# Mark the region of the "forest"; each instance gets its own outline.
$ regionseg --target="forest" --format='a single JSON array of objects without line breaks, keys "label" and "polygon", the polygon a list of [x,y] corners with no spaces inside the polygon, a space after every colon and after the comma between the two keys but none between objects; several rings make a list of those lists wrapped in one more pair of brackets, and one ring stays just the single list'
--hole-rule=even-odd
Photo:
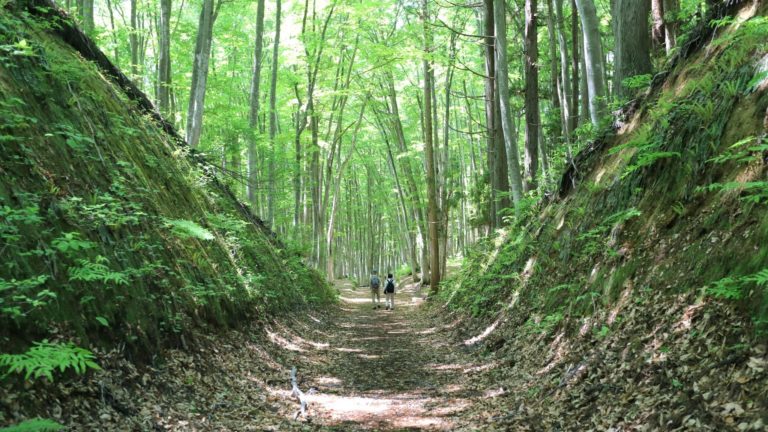
[{"label": "forest", "polygon": [[768,1],[753,0],[0,0],[0,432],[74,430],[573,430],[768,431]]}]

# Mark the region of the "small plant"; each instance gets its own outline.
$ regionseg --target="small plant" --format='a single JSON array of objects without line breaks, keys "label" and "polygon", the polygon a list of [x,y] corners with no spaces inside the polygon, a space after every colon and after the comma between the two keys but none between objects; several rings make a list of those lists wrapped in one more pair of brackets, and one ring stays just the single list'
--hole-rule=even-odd
[{"label": "small plant", "polygon": [[627,78],[622,81],[623,86],[631,90],[635,90],[642,89],[647,87],[651,84],[653,76],[650,74],[646,74],[642,75],[638,75]]},{"label": "small plant", "polygon": [[123,272],[117,272],[113,271],[106,265],[109,261],[104,256],[98,256],[95,262],[82,259],[77,260],[78,266],[69,268],[69,281],[80,281],[91,282],[96,281],[106,283],[113,283],[117,285],[127,285],[129,282],[127,274]]},{"label": "small plant", "polygon": [[71,368],[78,374],[83,374],[89,369],[101,369],[95,362],[92,352],[69,343],[65,344],[53,343],[44,340],[40,342],[35,342],[33,347],[23,354],[0,354],[0,366],[6,369],[5,376],[15,373],[24,374],[24,380],[35,379],[45,376],[49,381],[54,382],[53,374],[56,370],[63,372]]},{"label": "small plant", "polygon": [[714,297],[729,300],[741,300],[744,296],[744,289],[748,284],[753,283],[759,286],[768,286],[768,267],[754,274],[738,277],[726,277],[714,282],[705,288],[705,292]]},{"label": "small plant", "polygon": [[95,248],[96,244],[87,240],[81,240],[79,232],[69,232],[63,234],[61,237],[57,238],[52,241],[52,246],[66,255],[71,255],[71,252],[77,252],[83,250]]},{"label": "small plant", "polygon": [[213,240],[215,237],[210,231],[192,221],[186,220],[181,220],[165,219],[166,226],[171,229],[173,233],[182,238],[196,238],[202,240]]},{"label": "small plant", "polygon": [[54,421],[49,419],[36,418],[34,419],[26,420],[18,424],[11,426],[0,428],[0,432],[56,432],[64,429],[64,426]]}]

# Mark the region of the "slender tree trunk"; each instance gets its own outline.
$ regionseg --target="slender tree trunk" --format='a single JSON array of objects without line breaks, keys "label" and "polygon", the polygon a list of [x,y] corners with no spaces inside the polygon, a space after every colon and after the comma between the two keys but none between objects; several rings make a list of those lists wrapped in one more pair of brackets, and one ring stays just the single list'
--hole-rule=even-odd
[{"label": "slender tree trunk", "polygon": [[85,33],[89,35],[92,35],[94,31],[94,0],[81,0],[81,7],[79,10],[80,16],[82,23],[82,28]]},{"label": "slender tree trunk", "polygon": [[615,0],[614,33],[616,47],[615,52],[614,86],[617,99],[631,97],[631,90],[624,85],[624,80],[634,76],[651,73],[652,67],[650,55],[651,47],[651,39],[648,22],[651,6],[650,0]]},{"label": "slender tree trunk", "polygon": [[130,17],[129,40],[130,56],[131,62],[130,69],[133,81],[139,78],[138,68],[139,62],[138,19],[138,0],[130,0]]},{"label": "slender tree trunk", "polygon": [[202,129],[202,123],[205,97],[212,41],[212,31],[215,18],[214,7],[214,0],[204,0],[200,16],[194,56],[191,88],[187,115],[186,136],[187,141],[192,148],[198,146]]},{"label": "slender tree trunk", "polygon": [[[571,79],[569,72],[569,65],[568,46],[565,35],[563,8],[563,0],[555,0],[555,6],[554,10],[555,18],[557,40],[559,48],[560,60],[560,80],[562,88],[563,100],[562,106],[563,112],[563,117],[566,119],[564,132],[566,140],[570,140],[573,131],[576,127],[576,117],[573,112],[573,91]],[[574,9],[573,13],[576,13]]]},{"label": "slender tree trunk", "polygon": [[559,62],[559,57],[557,54],[558,46],[557,42],[558,36],[555,23],[556,19],[552,0],[546,0],[547,10],[547,17],[546,21],[548,32],[549,46],[551,101],[552,109],[560,114],[560,122],[553,122],[552,136],[561,137],[567,129],[568,116],[565,113],[568,102],[563,90],[563,84],[561,81]]},{"label": "slender tree trunk", "polygon": [[277,150],[276,136],[278,131],[276,102],[277,100],[277,81],[279,54],[279,49],[281,26],[281,0],[276,0],[275,36],[273,47],[270,83],[269,116],[269,128],[270,150],[268,170],[268,219],[270,224],[274,225],[275,203],[275,190],[276,184],[275,161]]},{"label": "slender tree trunk", "polygon": [[571,116],[571,131],[573,132],[578,127],[580,120],[580,116],[585,115],[586,111],[580,110],[579,104],[581,91],[586,87],[581,85],[580,71],[581,63],[579,54],[582,37],[580,38],[578,11],[575,0],[571,0],[571,21],[572,43],[572,59],[571,66],[572,88],[573,94],[571,102],[572,113]]},{"label": "slender tree trunk", "polygon": [[158,33],[159,37],[158,64],[158,78],[157,93],[158,107],[161,113],[168,118],[172,115],[170,108],[170,97],[171,79],[170,34],[171,0],[160,0],[160,19]]},{"label": "slender tree trunk", "polygon": [[[525,172],[524,191],[530,191],[536,188],[538,164],[538,135],[540,119],[538,85],[538,61],[537,0],[526,0],[525,7],[526,22],[525,27],[525,75],[526,79],[525,100],[526,133],[525,138]],[[502,95],[508,94],[502,91]]]},{"label": "slender tree trunk", "polygon": [[326,257],[327,261],[326,274],[327,278],[331,281],[335,280],[334,269],[334,255],[333,251],[334,231],[335,220],[339,198],[341,194],[341,182],[346,168],[354,154],[357,145],[359,132],[368,100],[367,96],[362,105],[353,136],[350,150],[347,156],[340,165],[335,180],[333,197],[329,215],[329,220],[326,235]]},{"label": "slender tree trunk", "polygon": [[597,126],[602,117],[606,111],[606,94],[603,66],[603,52],[600,38],[599,27],[599,23],[595,6],[593,0],[576,0],[576,2],[581,20],[583,37],[584,54],[586,69],[586,75],[590,118],[593,125]]},{"label": "slender tree trunk", "polygon": [[257,191],[258,183],[258,156],[256,144],[259,131],[258,125],[260,106],[260,87],[263,53],[263,39],[265,7],[265,0],[258,0],[257,9],[254,52],[253,58],[252,77],[250,86],[249,101],[249,130],[247,135],[248,139],[248,186],[247,190],[248,200],[254,210],[258,209],[258,195]]},{"label": "slender tree trunk", "polygon": [[440,270],[439,229],[439,212],[437,200],[435,177],[435,159],[432,136],[432,94],[433,90],[432,75],[432,67],[427,55],[431,54],[432,48],[432,40],[429,22],[430,18],[428,6],[428,0],[423,0],[422,11],[425,56],[423,61],[424,79],[424,129],[425,139],[426,175],[428,202],[429,236],[430,246],[430,292],[435,295],[438,291],[441,278]]},{"label": "slender tree trunk", "polygon": [[495,61],[499,104],[500,108],[500,120],[505,147],[511,172],[509,174],[511,181],[510,187],[515,208],[518,209],[522,198],[523,186],[519,166],[519,158],[516,141],[513,134],[514,128],[509,100],[507,47],[506,38],[506,25],[505,4],[504,0],[496,0],[493,11],[496,39],[496,57]]},{"label": "slender tree trunk", "polygon": [[663,0],[651,0],[652,26],[651,35],[654,49],[660,49],[664,44],[665,39],[664,22],[664,17]]},{"label": "slender tree trunk", "polygon": [[664,20],[665,44],[666,53],[668,56],[677,43],[677,37],[680,20],[678,16],[680,12],[680,0],[663,0]]}]

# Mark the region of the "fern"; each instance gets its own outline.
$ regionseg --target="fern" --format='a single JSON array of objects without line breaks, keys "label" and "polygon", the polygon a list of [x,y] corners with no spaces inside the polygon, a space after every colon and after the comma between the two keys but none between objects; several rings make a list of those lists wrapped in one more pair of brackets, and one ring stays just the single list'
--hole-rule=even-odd
[{"label": "fern", "polygon": [[166,224],[171,230],[175,234],[182,238],[196,238],[202,240],[213,240],[215,237],[211,232],[192,221],[186,220],[179,220],[165,219]]},{"label": "fern", "polygon": [[753,282],[760,286],[768,286],[768,267],[755,274],[745,277],[744,280],[749,282]]},{"label": "fern", "polygon": [[49,381],[53,381],[53,371],[63,372],[68,369],[72,369],[78,374],[83,374],[88,369],[101,369],[95,362],[92,352],[69,343],[68,344],[50,343],[45,339],[41,342],[35,342],[33,347],[23,354],[0,354],[0,367],[7,368],[5,376],[15,373],[23,373],[25,379],[46,377]]},{"label": "fern", "polygon": [[36,419],[26,420],[16,425],[0,428],[0,432],[55,432],[64,429],[64,426],[56,422],[49,419],[35,418]]},{"label": "fern", "polygon": [[101,256],[96,258],[96,262],[82,259],[78,260],[79,267],[69,267],[69,281],[81,281],[90,282],[97,281],[105,283],[113,283],[119,285],[126,285],[129,283],[128,276],[123,272],[118,272],[112,271],[109,267],[104,264],[109,262],[105,257]]}]

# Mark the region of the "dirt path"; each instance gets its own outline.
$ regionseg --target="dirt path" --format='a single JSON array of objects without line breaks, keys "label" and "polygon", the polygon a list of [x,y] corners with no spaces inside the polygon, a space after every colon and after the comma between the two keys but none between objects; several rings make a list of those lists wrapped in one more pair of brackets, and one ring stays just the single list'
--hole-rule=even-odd
[{"label": "dirt path", "polygon": [[[340,285],[342,305],[336,313],[322,316],[297,317],[292,332],[286,328],[276,329],[269,337],[292,353],[289,360],[297,365],[302,389],[315,388],[316,392],[308,397],[310,408],[306,421],[316,425],[329,426],[343,430],[453,430],[459,427],[456,416],[468,407],[472,399],[484,396],[470,389],[471,375],[487,367],[473,365],[466,361],[469,356],[449,341],[447,324],[436,327],[419,308],[422,299],[414,296],[414,286],[406,286],[398,292],[394,311],[372,308],[367,286],[355,289],[348,283]],[[291,397],[288,390],[280,390],[284,397]]]}]

